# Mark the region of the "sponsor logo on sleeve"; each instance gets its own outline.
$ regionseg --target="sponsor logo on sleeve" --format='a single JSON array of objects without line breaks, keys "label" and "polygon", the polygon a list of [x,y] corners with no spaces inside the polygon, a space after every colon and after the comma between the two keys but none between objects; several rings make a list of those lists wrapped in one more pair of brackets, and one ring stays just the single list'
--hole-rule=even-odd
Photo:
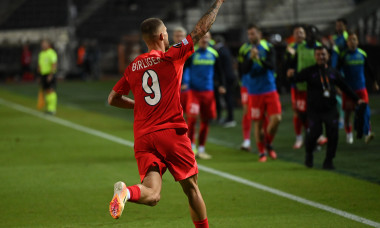
[{"label": "sponsor logo on sleeve", "polygon": [[178,48],[182,47],[182,42],[180,42],[178,43],[173,45],[174,48]]},{"label": "sponsor logo on sleeve", "polygon": [[185,46],[186,45],[189,43],[187,39],[186,38],[182,40],[182,42]]}]

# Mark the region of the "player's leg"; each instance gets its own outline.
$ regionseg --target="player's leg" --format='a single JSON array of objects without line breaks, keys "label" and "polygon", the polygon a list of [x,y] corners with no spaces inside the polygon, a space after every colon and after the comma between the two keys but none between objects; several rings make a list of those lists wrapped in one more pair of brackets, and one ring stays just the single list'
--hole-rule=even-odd
[{"label": "player's leg", "polygon": [[305,130],[307,128],[306,124],[307,120],[306,115],[307,97],[307,93],[304,91],[297,91],[296,89],[295,94],[295,102],[294,113],[293,122],[295,129],[296,137],[296,141],[293,146],[293,148],[298,149],[302,147],[303,143],[302,126],[303,126]]},{"label": "player's leg", "polygon": [[142,184],[139,184],[127,187],[124,182],[118,181],[120,182],[115,183],[114,190],[114,195],[110,203],[110,208],[109,206],[110,213],[113,218],[118,219],[121,215],[123,211],[124,206],[127,201],[151,206],[155,206],[159,202],[162,182],[160,171],[158,166],[151,166],[146,174]]},{"label": "player's leg", "polygon": [[256,119],[252,122],[254,122],[254,135],[256,144],[258,149],[259,155],[259,162],[265,162],[267,158],[266,159],[265,148],[265,143],[263,131],[262,132],[263,120],[261,119]]},{"label": "player's leg", "polygon": [[344,127],[346,134],[346,141],[348,144],[352,144],[354,140],[353,135],[353,130],[351,122],[351,116],[353,109],[354,111],[355,106],[350,98],[348,98],[346,94],[343,93],[342,96],[342,108],[344,112]]},{"label": "player's leg", "polygon": [[309,113],[308,116],[308,128],[306,132],[305,149],[306,154],[305,159],[305,165],[310,168],[313,167],[313,151],[315,150],[317,143],[316,143],[318,138],[322,133],[322,123],[320,118],[317,113]]},{"label": "player's leg", "polygon": [[194,223],[196,228],[206,228],[210,226],[208,226],[207,215],[206,206],[202,197],[201,193],[197,184],[197,179],[198,177],[199,176],[195,175],[193,176],[181,181],[179,181],[182,187],[182,188],[188,199],[191,217]]},{"label": "player's leg", "polygon": [[367,144],[374,138],[374,134],[372,132],[370,121],[370,115],[369,100],[368,93],[366,88],[363,89],[356,92],[360,99],[364,100],[367,105],[367,107],[364,116],[365,117],[364,121],[364,125],[363,132],[366,145]]},{"label": "player's leg", "polygon": [[326,131],[326,135],[328,139],[327,145],[326,156],[323,164],[323,168],[326,169],[334,169],[333,163],[333,159],[335,156],[337,148],[338,142],[339,136],[338,138],[339,124],[338,122],[339,118],[339,113],[334,109],[329,112],[323,115],[323,121],[325,124]]},{"label": "player's leg", "polygon": [[249,151],[251,148],[250,133],[251,135],[251,126],[252,122],[249,111],[249,100],[248,91],[246,87],[241,87],[241,99],[243,111],[242,124],[243,138],[243,142],[241,146],[241,150]]},{"label": "player's leg", "polygon": [[198,98],[196,92],[192,91],[190,91],[188,95],[189,97],[187,111],[188,111],[187,116],[188,131],[188,135],[192,144],[192,145],[194,152],[197,152],[196,148],[195,135],[195,128],[198,116],[199,116],[200,110],[200,106]]},{"label": "player's leg", "polygon": [[352,144],[354,139],[353,140],[353,135],[351,121],[351,114],[352,114],[351,110],[344,110],[344,126],[346,134],[346,141],[348,144]]},{"label": "player's leg", "polygon": [[297,110],[296,93],[296,89],[293,87],[291,87],[291,101],[293,112],[293,124],[294,130],[296,137],[296,142],[294,143],[293,148],[297,149],[301,148],[302,144],[303,144],[302,129],[302,123],[298,115]]},{"label": "player's leg", "polygon": [[273,148],[272,143],[275,136],[277,132],[279,124],[280,124],[282,116],[280,115],[282,114],[274,114],[270,116],[269,117],[269,123],[267,128],[266,141],[267,145],[266,146],[268,151],[268,155],[273,159],[277,159],[277,155]]},{"label": "player's leg", "polygon": [[55,91],[56,85],[56,79],[55,75],[49,75],[47,76],[43,76],[44,80],[44,89],[46,108],[46,112],[50,114],[54,114],[56,113],[57,103],[57,95]]},{"label": "player's leg", "polygon": [[266,145],[268,152],[269,156],[273,159],[277,159],[277,155],[273,148],[272,143],[277,131],[282,118],[281,114],[282,110],[281,109],[281,105],[278,93],[274,92],[266,95],[265,96],[266,111],[269,117],[269,123],[266,130]]},{"label": "player's leg", "polygon": [[202,96],[200,100],[200,115],[201,121],[200,125],[199,140],[198,152],[196,155],[197,158],[206,159],[211,159],[211,155],[207,154],[205,150],[205,145],[206,143],[209,130],[209,122],[211,119],[215,119],[217,115],[215,99],[214,95],[212,91],[207,91],[209,92],[202,92]]}]

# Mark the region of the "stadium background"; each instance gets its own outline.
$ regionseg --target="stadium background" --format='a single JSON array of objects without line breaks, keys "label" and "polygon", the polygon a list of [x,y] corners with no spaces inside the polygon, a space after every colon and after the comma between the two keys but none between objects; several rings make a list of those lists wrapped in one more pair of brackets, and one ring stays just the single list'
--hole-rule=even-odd
[{"label": "stadium background", "polygon": [[[33,55],[32,68],[35,72],[40,39],[49,38],[59,55],[58,74],[60,78],[79,78],[79,70],[76,65],[76,55],[79,45],[86,45],[87,49],[95,49],[98,66],[97,72],[101,75],[116,75],[124,70],[126,66],[137,53],[145,50],[145,45],[140,41],[138,33],[139,25],[144,18],[151,17],[158,17],[164,20],[170,32],[176,25],[181,25],[190,31],[202,14],[209,1],[202,0],[195,1],[187,0],[182,1],[116,0],[111,1],[101,0],[69,0],[59,1],[37,0],[5,0],[0,2],[0,81],[8,80],[18,76],[21,69],[20,60],[22,45],[26,43],[30,45]],[[375,64],[380,54],[378,45],[380,34],[380,2],[375,0],[336,0],[332,1],[326,0],[317,1],[309,0],[239,0],[226,2],[211,30],[213,34],[222,34],[226,39],[228,45],[236,57],[239,46],[246,40],[245,29],[249,23],[255,23],[262,27],[266,38],[276,46],[277,54],[278,73],[282,73],[281,68],[283,53],[293,25],[298,24],[314,24],[320,29],[320,40],[325,40],[334,33],[334,20],[340,17],[346,18],[348,22],[348,29],[358,32],[361,47],[371,56],[370,60]],[[278,81],[284,85],[283,77],[278,77]],[[378,63],[373,65],[379,68]]]},{"label": "stadium background", "polygon": [[[155,16],[163,19],[170,32],[176,25],[183,25],[190,31],[210,3],[205,0],[192,1],[104,0],[68,0],[60,1],[38,0],[2,0],[0,4],[0,203],[0,227],[110,227],[127,225],[131,227],[155,226],[160,227],[192,227],[182,192],[169,175],[164,176],[164,187],[158,208],[144,208],[138,205],[129,205],[127,212],[138,217],[126,216],[114,222],[108,214],[107,208],[113,185],[117,178],[135,182],[139,179],[131,148],[78,132],[55,124],[25,112],[17,111],[15,104],[35,110],[38,86],[35,81],[29,82],[22,78],[20,60],[23,44],[29,44],[32,52],[32,72],[36,72],[40,40],[44,38],[50,39],[59,55],[58,72],[58,89],[59,103],[57,117],[128,140],[133,140],[131,123],[133,119],[132,112],[116,109],[106,105],[106,97],[121,72],[136,53],[145,50],[138,34],[139,23],[145,18]],[[343,130],[341,130],[336,162],[337,169],[332,173],[320,170],[324,153],[316,154],[316,169],[308,170],[303,167],[304,149],[296,151],[291,148],[294,138],[292,131],[290,99],[287,83],[281,74],[282,55],[294,24],[314,24],[320,29],[320,39],[326,39],[334,33],[334,20],[340,17],[346,18],[350,28],[359,33],[360,45],[368,54],[379,75],[380,1],[376,0],[353,1],[349,0],[320,1],[306,0],[227,0],[211,31],[225,36],[228,45],[236,57],[239,46],[246,40],[246,27],[251,21],[262,26],[267,39],[275,44],[278,60],[278,82],[284,113],[275,144],[279,155],[279,161],[257,164],[257,154],[244,153],[238,150],[241,140],[241,126],[228,130],[216,125],[211,126],[210,139],[207,148],[213,159],[209,161],[199,161],[201,165],[228,173],[375,221],[374,227],[379,227],[380,217],[380,156],[379,152],[380,144],[377,137],[369,146],[357,140],[354,145],[346,145]],[[200,185],[208,207],[211,227],[250,227],[254,224],[261,227],[368,227],[362,223],[278,197],[263,191],[230,181],[201,170]],[[78,46],[85,44],[97,52],[100,80],[82,80],[81,72],[76,63]],[[380,102],[378,94],[372,91],[371,81],[367,81],[372,111],[372,123],[375,133],[380,127]],[[240,125],[242,112],[238,108],[235,114]],[[227,194],[219,189],[229,189]]]}]

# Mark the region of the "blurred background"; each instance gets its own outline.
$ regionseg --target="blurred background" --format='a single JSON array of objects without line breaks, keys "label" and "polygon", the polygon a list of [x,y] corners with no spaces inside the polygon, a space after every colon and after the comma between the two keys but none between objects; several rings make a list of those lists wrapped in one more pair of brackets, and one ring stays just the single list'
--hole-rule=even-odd
[{"label": "blurred background", "polygon": [[[58,54],[58,78],[63,79],[95,80],[111,77],[119,77],[131,60],[141,53],[145,51],[145,45],[140,41],[139,32],[139,26],[142,20],[148,17],[157,17],[162,18],[168,28],[170,39],[172,29],[179,25],[183,26],[190,32],[211,1],[201,0],[187,0],[179,1],[159,0],[64,0],[60,1],[40,0],[1,0],[0,5],[0,81],[4,82],[15,81],[33,81],[36,74],[38,53],[40,49],[40,41],[46,38],[50,40]],[[292,27],[297,24],[314,24],[319,30],[319,40],[327,46],[331,46],[331,37],[335,31],[335,19],[344,17],[348,23],[348,29],[355,31],[358,35],[361,48],[365,50],[371,58],[369,60],[375,68],[376,72],[380,72],[379,65],[375,63],[380,56],[379,42],[380,34],[380,1],[376,0],[266,0],[234,0],[226,2],[211,30],[213,35],[219,34],[224,36],[227,44],[236,58],[240,45],[246,41],[246,28],[248,24],[253,23],[258,24],[263,30],[265,38],[275,45],[277,56],[278,74],[282,76],[282,59],[287,43],[292,41]],[[26,75],[23,72],[22,56],[26,49],[31,53],[30,65],[31,73]],[[279,92],[288,90],[287,81],[282,77],[277,77]]]}]

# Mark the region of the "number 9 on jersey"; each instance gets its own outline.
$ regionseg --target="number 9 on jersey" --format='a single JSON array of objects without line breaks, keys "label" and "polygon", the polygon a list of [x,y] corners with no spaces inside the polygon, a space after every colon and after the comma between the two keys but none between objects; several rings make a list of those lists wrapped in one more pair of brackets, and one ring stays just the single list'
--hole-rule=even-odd
[{"label": "number 9 on jersey", "polygon": [[[158,104],[161,98],[161,92],[159,83],[158,76],[156,72],[152,70],[148,70],[144,72],[142,80],[142,87],[145,92],[150,95],[144,97],[147,104],[151,106]],[[151,83],[149,83],[149,79],[151,79]],[[153,97],[153,99],[151,95],[155,95]]]}]

